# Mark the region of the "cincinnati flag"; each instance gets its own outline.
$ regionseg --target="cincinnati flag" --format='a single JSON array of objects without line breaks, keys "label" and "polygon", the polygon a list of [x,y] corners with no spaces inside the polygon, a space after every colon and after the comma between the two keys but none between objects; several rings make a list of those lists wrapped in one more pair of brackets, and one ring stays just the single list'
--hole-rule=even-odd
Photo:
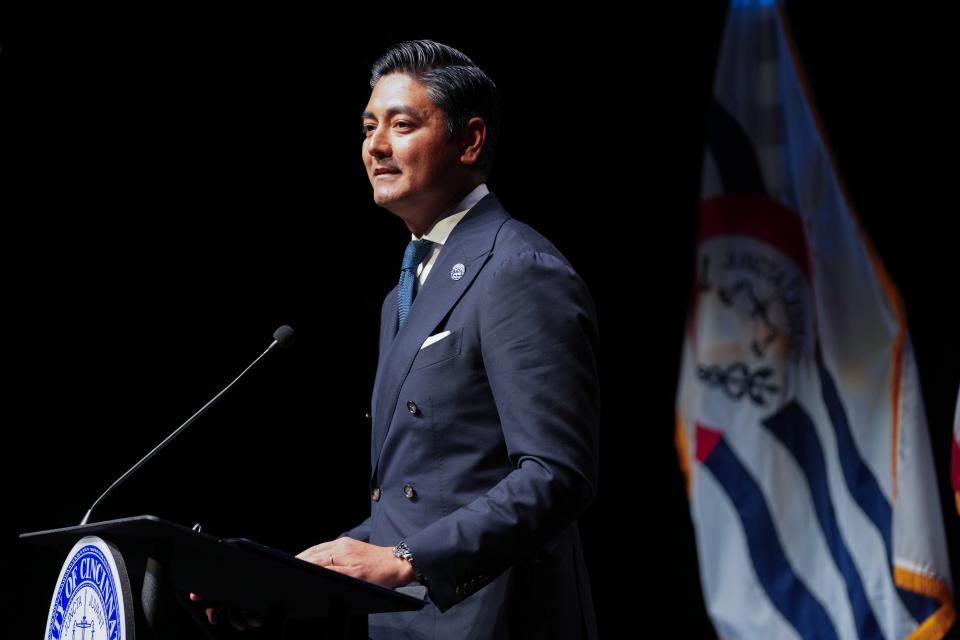
[{"label": "cincinnati flag", "polygon": [[902,301],[862,229],[840,179],[810,97],[783,11],[774,1],[734,1],[729,8],[714,84],[704,163],[695,284],[686,334],[677,403],[677,447],[687,480],[705,603],[717,632],[722,638],[942,638],[955,619],[948,555],[929,435]]}]

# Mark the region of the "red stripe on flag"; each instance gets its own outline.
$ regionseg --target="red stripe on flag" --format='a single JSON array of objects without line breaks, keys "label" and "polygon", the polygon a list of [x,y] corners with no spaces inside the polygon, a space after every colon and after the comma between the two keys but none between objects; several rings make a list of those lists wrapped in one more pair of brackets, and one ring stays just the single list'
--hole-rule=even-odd
[{"label": "red stripe on flag", "polygon": [[719,235],[741,235],[754,238],[773,246],[791,259],[810,281],[812,270],[805,229],[800,216],[777,201],[765,196],[736,194],[719,196],[705,200],[701,204],[699,238],[700,242]]},{"label": "red stripe on flag", "polygon": [[722,438],[722,431],[709,429],[698,423],[696,426],[696,457],[699,462],[704,462],[711,454]]}]

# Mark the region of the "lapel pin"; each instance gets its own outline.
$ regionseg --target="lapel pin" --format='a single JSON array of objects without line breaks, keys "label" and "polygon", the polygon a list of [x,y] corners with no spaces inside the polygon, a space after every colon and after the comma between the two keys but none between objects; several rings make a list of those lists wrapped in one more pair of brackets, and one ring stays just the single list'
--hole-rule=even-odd
[{"label": "lapel pin", "polygon": [[463,276],[465,272],[465,266],[461,263],[456,263],[451,270],[450,275],[451,279],[456,281],[460,280]]}]

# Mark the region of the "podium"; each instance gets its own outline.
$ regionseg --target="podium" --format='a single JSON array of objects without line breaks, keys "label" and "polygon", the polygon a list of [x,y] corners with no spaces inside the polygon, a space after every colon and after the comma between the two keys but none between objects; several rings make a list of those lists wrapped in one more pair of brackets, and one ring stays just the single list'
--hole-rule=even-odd
[{"label": "podium", "polygon": [[[425,588],[416,586],[392,590],[325,569],[271,548],[246,539],[222,539],[152,516],[146,515],[78,526],[21,534],[21,539],[63,554],[85,537],[94,536],[108,543],[125,571],[130,594],[123,594],[132,605],[132,622],[137,638],[165,638],[220,637],[221,631],[207,624],[200,605],[186,602],[185,594],[192,591],[212,600],[264,616],[264,627],[249,636],[286,638],[289,625],[297,621],[315,620],[316,633],[308,636],[323,638],[348,638],[366,626],[366,615],[370,613],[418,610],[425,605]],[[225,620],[218,627],[230,626]]]}]

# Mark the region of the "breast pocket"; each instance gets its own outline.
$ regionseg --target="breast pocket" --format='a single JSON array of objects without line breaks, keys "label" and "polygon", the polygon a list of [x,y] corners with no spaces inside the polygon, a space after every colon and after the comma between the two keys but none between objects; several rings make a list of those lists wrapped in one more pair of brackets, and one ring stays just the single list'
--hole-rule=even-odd
[{"label": "breast pocket", "polygon": [[420,349],[412,364],[411,370],[417,370],[449,359],[460,355],[462,339],[462,327],[451,331],[449,335]]}]

